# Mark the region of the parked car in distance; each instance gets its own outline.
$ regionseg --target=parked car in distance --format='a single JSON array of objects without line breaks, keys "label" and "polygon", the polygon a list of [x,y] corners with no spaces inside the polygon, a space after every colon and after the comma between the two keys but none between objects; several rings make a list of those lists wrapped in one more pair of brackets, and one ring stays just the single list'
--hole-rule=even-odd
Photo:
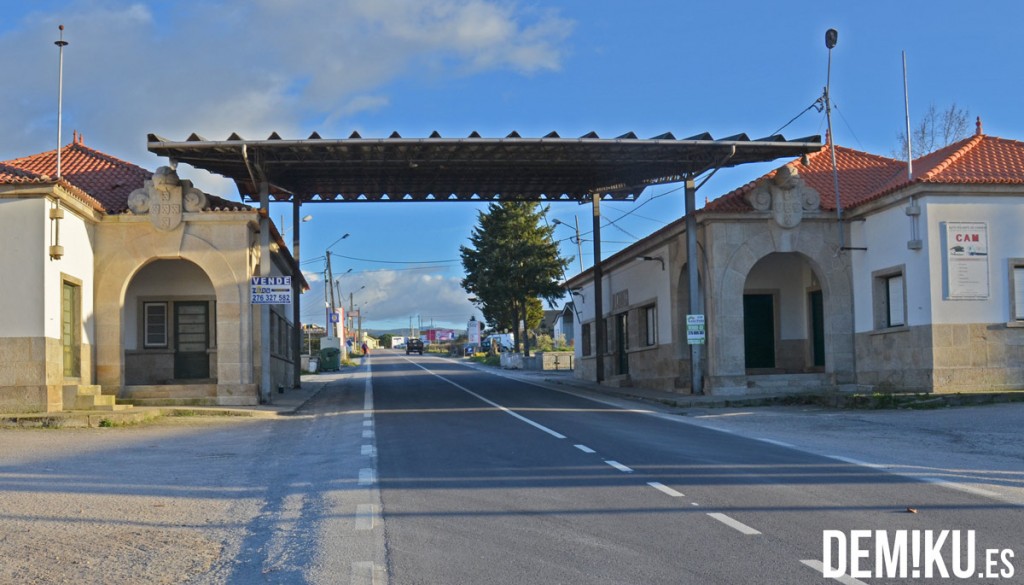
[{"label": "parked car in distance", "polygon": [[421,339],[414,338],[410,338],[406,344],[406,356],[414,352],[418,353],[419,355],[423,355],[424,345]]}]

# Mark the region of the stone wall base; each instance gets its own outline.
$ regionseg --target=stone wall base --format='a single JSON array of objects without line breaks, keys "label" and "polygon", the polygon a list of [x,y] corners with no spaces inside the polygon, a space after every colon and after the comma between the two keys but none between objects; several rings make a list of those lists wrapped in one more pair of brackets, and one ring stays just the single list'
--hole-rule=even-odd
[{"label": "stone wall base", "polygon": [[259,389],[257,384],[180,384],[176,385],[150,385],[124,386],[118,397],[119,402],[141,406],[168,406],[172,405],[189,406],[238,406],[259,404]]}]

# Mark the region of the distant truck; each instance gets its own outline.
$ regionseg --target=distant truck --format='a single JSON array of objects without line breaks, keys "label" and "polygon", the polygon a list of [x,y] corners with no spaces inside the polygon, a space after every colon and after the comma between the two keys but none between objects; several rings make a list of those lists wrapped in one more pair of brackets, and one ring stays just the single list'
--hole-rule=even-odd
[{"label": "distant truck", "polygon": [[482,352],[490,352],[492,345],[496,347],[497,351],[512,351],[514,348],[514,341],[512,333],[502,333],[498,334],[492,334],[486,337],[481,345]]}]

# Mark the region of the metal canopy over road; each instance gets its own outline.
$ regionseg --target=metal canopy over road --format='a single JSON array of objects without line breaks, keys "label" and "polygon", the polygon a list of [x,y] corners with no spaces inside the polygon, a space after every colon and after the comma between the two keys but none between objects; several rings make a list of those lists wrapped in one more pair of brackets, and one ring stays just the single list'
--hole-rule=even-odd
[{"label": "metal canopy over road", "polygon": [[780,134],[753,141],[743,134],[716,140],[706,133],[681,140],[668,133],[642,140],[632,132],[609,140],[592,133],[578,138],[563,138],[553,132],[541,138],[522,138],[515,131],[504,138],[484,138],[475,133],[466,138],[444,138],[435,132],[429,138],[404,138],[395,133],[388,138],[368,139],[353,133],[348,139],[324,139],[315,133],[306,140],[283,140],[275,133],[265,140],[245,140],[234,133],[225,141],[209,141],[195,134],[178,143],[150,133],[147,148],[156,154],[233,179],[245,200],[258,200],[259,184],[266,180],[272,200],[310,202],[434,201],[467,201],[484,202],[505,200],[588,201],[595,194],[607,199],[634,201],[648,185],[679,182],[707,170],[800,155],[821,149],[819,135],[788,141]]},{"label": "metal canopy over road", "polygon": [[[403,138],[396,132],[386,139],[366,139],[354,132],[348,139],[322,139],[316,132],[305,140],[284,140],[274,132],[267,140],[248,141],[233,133],[226,141],[209,141],[195,134],[178,143],[150,134],[147,148],[155,154],[233,179],[243,199],[259,202],[262,213],[260,276],[269,276],[269,200],[290,201],[295,209],[292,219],[293,257],[299,262],[300,205],[307,202],[459,201],[492,202],[515,200],[557,202],[593,202],[594,283],[594,318],[597,348],[605,347],[600,240],[600,200],[634,201],[648,185],[686,182],[687,266],[696,266],[695,178],[710,170],[797,156],[821,150],[820,135],[789,141],[779,134],[755,141],[742,134],[716,140],[706,133],[678,141],[671,133],[640,140],[633,132],[611,139],[603,139],[593,132],[576,139],[564,138],[553,132],[541,138],[524,138],[514,131],[504,138],[484,138],[475,132],[465,139],[442,138],[437,132],[426,138]],[[269,313],[265,304],[261,328],[262,398],[270,399]],[[697,346],[690,345],[692,392],[701,394]],[[698,292],[696,270],[688,271],[690,313],[696,313]],[[594,355],[598,383],[603,379],[603,351]],[[295,328],[292,341],[295,356],[301,352],[301,337]],[[293,303],[293,322],[299,322],[299,303]],[[294,368],[295,384],[300,384],[298,368]]]}]

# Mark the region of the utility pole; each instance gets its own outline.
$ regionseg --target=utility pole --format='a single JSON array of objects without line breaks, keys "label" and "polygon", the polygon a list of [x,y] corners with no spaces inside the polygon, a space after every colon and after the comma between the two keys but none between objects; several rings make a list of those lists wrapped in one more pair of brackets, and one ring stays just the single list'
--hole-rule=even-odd
[{"label": "utility pole", "polygon": [[330,311],[331,315],[329,332],[333,332],[333,337],[337,338],[338,334],[337,329],[337,324],[333,320],[336,313],[335,294],[333,283],[333,275],[331,265],[331,254],[329,250],[326,251],[327,271],[327,279],[330,292]]},{"label": "utility pole", "polygon": [[575,225],[575,231],[576,241],[578,252],[578,257],[580,268],[581,274],[583,271],[582,248],[578,218],[579,217],[574,215]]}]

